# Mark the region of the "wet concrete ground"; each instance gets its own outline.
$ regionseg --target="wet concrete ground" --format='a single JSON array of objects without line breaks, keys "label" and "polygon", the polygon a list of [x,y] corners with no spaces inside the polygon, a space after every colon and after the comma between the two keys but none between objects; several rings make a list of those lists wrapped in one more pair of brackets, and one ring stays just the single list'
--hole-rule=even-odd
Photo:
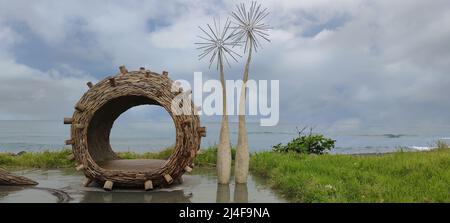
[{"label": "wet concrete ground", "polygon": [[[288,202],[276,194],[263,184],[264,180],[254,176],[250,176],[248,184],[244,185],[231,183],[230,185],[218,185],[217,183],[214,169],[198,169],[190,175],[184,175],[182,184],[173,186],[169,188],[159,189],[147,192],[139,189],[115,189],[110,193],[98,187],[83,187],[82,185],[85,180],[84,176],[77,172],[71,169],[51,169],[49,170],[29,170],[15,171],[14,173],[24,176],[39,182],[38,187],[22,187],[0,186],[0,203],[14,203],[18,202],[33,203],[37,202],[42,203],[65,202],[64,198],[61,198],[61,194],[65,194],[71,196],[68,202],[109,203],[123,203],[127,202],[136,203],[172,203],[179,202],[184,203],[195,202],[205,202],[209,203],[220,202],[237,202],[241,203],[250,202],[266,202],[271,203]],[[61,193],[57,193],[44,189],[47,188],[58,189]]]}]

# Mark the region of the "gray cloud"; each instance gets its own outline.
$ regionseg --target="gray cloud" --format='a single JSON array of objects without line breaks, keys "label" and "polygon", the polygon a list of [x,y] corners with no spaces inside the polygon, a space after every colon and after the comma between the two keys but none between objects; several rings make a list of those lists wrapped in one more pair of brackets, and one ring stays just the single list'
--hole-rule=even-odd
[{"label": "gray cloud", "polygon": [[[255,79],[280,79],[281,91],[281,120],[303,124],[316,124],[327,130],[360,129],[378,125],[394,129],[404,126],[416,125],[425,128],[436,125],[450,124],[450,99],[446,94],[450,81],[449,71],[450,67],[450,4],[446,1],[386,1],[308,1],[269,0],[261,2],[272,11],[267,20],[274,29],[270,32],[272,41],[255,56],[250,76]],[[116,67],[122,64],[135,68],[143,65],[157,71],[169,70],[174,78],[192,79],[193,71],[202,71],[213,79],[217,76],[216,71],[207,69],[207,62],[198,60],[194,44],[198,31],[197,26],[210,22],[213,15],[225,17],[237,1],[228,2],[216,1],[174,1],[169,3],[158,1],[131,1],[124,3],[117,1],[91,1],[81,4],[76,1],[11,1],[1,3],[0,16],[0,109],[0,119],[29,118],[58,119],[71,111],[73,104],[85,90],[85,81],[97,80],[116,71]],[[242,61],[226,71],[230,79],[240,78],[242,70]]]}]

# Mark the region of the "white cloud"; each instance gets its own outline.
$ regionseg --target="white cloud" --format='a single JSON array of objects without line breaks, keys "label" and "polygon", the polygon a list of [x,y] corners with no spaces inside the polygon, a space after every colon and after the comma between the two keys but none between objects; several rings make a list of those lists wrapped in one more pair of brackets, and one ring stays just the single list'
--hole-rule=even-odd
[{"label": "white cloud", "polygon": [[79,97],[86,91],[85,84],[88,80],[96,80],[92,77],[85,75],[70,76],[68,75],[78,72],[65,69],[68,73],[61,73],[55,69],[48,72],[42,72],[31,68],[24,65],[18,64],[11,60],[0,60],[0,69],[4,75],[0,75],[0,99],[1,103],[0,110],[0,119],[43,119],[50,120],[61,119],[64,114],[70,115],[73,111],[73,105],[77,102]]},{"label": "white cloud", "polygon": [[[254,56],[250,77],[257,79],[280,79],[281,93],[281,120],[304,122],[315,124],[349,122],[354,126],[362,128],[369,123],[407,123],[413,121],[429,124],[450,122],[446,111],[450,110],[450,100],[445,93],[450,83],[448,72],[450,68],[450,4],[443,0],[431,1],[374,1],[352,0],[335,1],[319,0],[296,1],[284,0],[267,0],[261,1],[271,12],[266,21],[274,28],[270,32],[272,42],[264,44],[263,49]],[[20,116],[39,119],[38,111],[54,117],[61,116],[62,111],[72,109],[72,103],[82,94],[86,79],[102,78],[104,74],[91,73],[98,69],[97,62],[114,70],[118,65],[125,64],[132,69],[144,65],[155,71],[168,70],[174,78],[192,78],[193,71],[203,71],[207,76],[216,77],[216,70],[207,71],[207,61],[198,61],[194,43],[199,32],[197,27],[211,22],[214,15],[225,17],[238,1],[229,2],[215,1],[174,1],[170,2],[152,1],[91,1],[81,4],[77,1],[10,1],[0,6],[0,69],[9,71],[0,73],[1,103],[8,102],[9,106],[0,108],[0,118]],[[58,63],[45,70],[24,62],[17,52],[27,52],[29,46],[21,44],[30,42],[30,33],[45,43],[47,48],[66,49],[57,51]],[[226,71],[229,78],[240,78],[242,70],[242,61]],[[93,61],[92,65],[81,67],[73,61]],[[18,84],[23,87],[12,88],[10,84]],[[41,52],[44,57],[49,52]],[[31,105],[40,109],[30,109]]]}]

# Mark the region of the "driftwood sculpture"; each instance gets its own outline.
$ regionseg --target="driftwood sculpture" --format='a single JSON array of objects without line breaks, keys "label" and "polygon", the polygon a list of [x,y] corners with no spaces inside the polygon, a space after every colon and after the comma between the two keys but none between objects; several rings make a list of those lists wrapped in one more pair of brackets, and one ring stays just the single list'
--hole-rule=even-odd
[{"label": "driftwood sculpture", "polygon": [[[83,171],[87,179],[86,186],[95,181],[103,186],[105,190],[110,190],[115,186],[126,186],[141,187],[151,191],[154,187],[167,186],[180,179],[185,172],[190,172],[193,167],[193,160],[199,150],[201,138],[207,134],[205,128],[201,127],[197,111],[193,104],[189,99],[189,106],[185,106],[181,103],[177,109],[190,112],[191,114],[175,115],[173,110],[172,101],[178,96],[189,96],[191,92],[184,92],[180,87],[174,88],[175,84],[168,76],[168,72],[164,71],[160,74],[142,68],[138,71],[128,72],[125,67],[121,65],[119,74],[108,77],[96,84],[87,83],[89,89],[75,106],[75,111],[72,117],[64,119],[64,124],[71,124],[71,139],[66,141],[66,145],[72,145],[73,151],[72,159],[76,160],[76,170]],[[162,106],[172,117],[176,130],[176,140],[173,154],[166,160],[120,160],[111,147],[109,140],[110,132],[114,122],[122,113],[135,106],[141,105],[155,105]]]},{"label": "driftwood sculpture", "polygon": [[38,183],[30,179],[20,176],[14,175],[0,168],[0,185],[23,186],[21,185],[37,185]]}]

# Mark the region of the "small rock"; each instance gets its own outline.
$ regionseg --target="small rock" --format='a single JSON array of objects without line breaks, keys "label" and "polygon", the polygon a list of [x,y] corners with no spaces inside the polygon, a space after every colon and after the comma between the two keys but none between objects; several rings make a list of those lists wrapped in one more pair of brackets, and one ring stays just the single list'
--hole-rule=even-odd
[{"label": "small rock", "polygon": [[21,151],[17,153],[17,156],[20,156],[28,152],[24,151]]}]

